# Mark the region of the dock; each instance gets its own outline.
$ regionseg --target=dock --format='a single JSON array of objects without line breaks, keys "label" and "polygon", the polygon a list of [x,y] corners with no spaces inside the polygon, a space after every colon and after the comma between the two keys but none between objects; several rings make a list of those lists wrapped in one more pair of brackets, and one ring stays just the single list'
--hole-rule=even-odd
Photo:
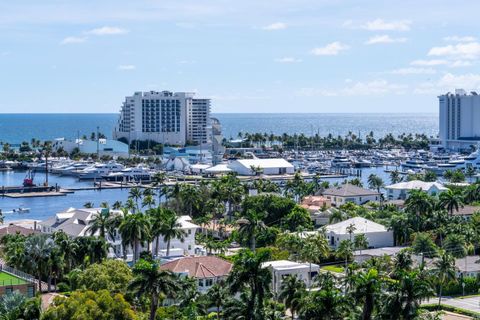
[{"label": "dock", "polygon": [[45,192],[33,192],[13,193],[8,193],[4,194],[4,197],[13,198],[24,198],[45,197],[65,196],[68,194],[64,192],[51,191],[47,191]]}]

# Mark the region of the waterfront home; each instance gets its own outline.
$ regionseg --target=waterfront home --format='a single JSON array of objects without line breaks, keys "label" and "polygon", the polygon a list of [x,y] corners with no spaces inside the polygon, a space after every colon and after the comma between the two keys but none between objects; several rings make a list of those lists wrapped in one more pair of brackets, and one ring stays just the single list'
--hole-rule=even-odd
[{"label": "waterfront home", "polygon": [[[241,159],[232,161],[228,166],[231,170],[241,175],[248,176],[255,175],[259,173],[266,175],[274,175],[293,174],[295,171],[293,165],[284,159],[280,158],[276,158],[262,159],[254,158],[256,159]],[[254,168],[258,170],[258,172],[255,171]]]},{"label": "waterfront home", "polygon": [[26,236],[36,233],[40,233],[40,231],[35,229],[36,227],[32,228],[28,228],[10,223],[11,224],[5,225],[0,225],[0,239],[6,235],[13,235],[18,234]]},{"label": "waterfront home", "polygon": [[331,201],[332,205],[339,206],[347,203],[352,202],[358,205],[364,204],[368,202],[379,202],[381,198],[381,194],[379,192],[349,184],[348,183],[337,186],[333,186],[325,190],[322,194],[327,200]]},{"label": "waterfront home", "polygon": [[342,240],[354,240],[355,235],[364,234],[368,242],[368,248],[391,247],[394,245],[393,235],[393,231],[388,230],[385,226],[361,217],[354,217],[337,223],[325,226],[325,230],[327,239],[331,247],[337,248]]},{"label": "waterfront home", "polygon": [[62,138],[58,138],[53,141],[52,145],[52,149],[56,151],[61,150],[71,153],[76,149],[83,154],[97,154],[97,153],[101,156],[105,155],[117,157],[128,157],[129,151],[128,144],[124,143],[120,141],[107,139],[100,139],[94,141],[90,140],[82,139],[77,139],[73,141]]},{"label": "waterfront home", "polygon": [[214,284],[227,278],[233,266],[232,263],[215,256],[190,256],[177,259],[174,260],[161,265],[159,269],[168,270],[174,273],[196,279],[198,282],[198,291],[205,294]]},{"label": "waterfront home", "polygon": [[272,289],[274,293],[280,292],[281,288],[282,282],[286,277],[290,275],[294,275],[300,280],[304,281],[307,286],[311,284],[313,279],[319,272],[320,267],[316,264],[302,263],[286,260],[278,260],[276,261],[270,261],[262,263],[262,268],[267,268],[271,270],[272,276]]},{"label": "waterfront home", "polygon": [[390,185],[385,187],[387,194],[387,198],[390,200],[404,200],[408,198],[410,191],[415,190],[421,190],[426,192],[431,195],[440,193],[449,189],[442,184],[438,182],[426,182],[418,180],[411,180],[413,181],[402,182]]},{"label": "waterfront home", "polygon": [[[121,211],[101,208],[83,208],[79,209],[71,208],[63,212],[57,213],[52,217],[43,221],[39,222],[40,230],[45,233],[52,233],[56,231],[61,230],[72,237],[90,236],[88,229],[96,214],[102,212],[102,210],[110,210],[110,215],[121,214]],[[183,241],[177,238],[171,239],[169,256],[177,256],[192,255],[199,252],[195,245],[195,233],[200,227],[192,223],[190,216],[180,216],[177,221],[185,234]],[[124,253],[121,235],[117,232],[114,232],[113,237],[107,234],[105,239],[109,245],[110,249],[109,256],[111,257],[122,258]],[[167,248],[167,242],[160,236],[158,240],[158,250],[159,256],[166,256]],[[157,251],[156,245],[157,241],[154,238],[151,243],[139,249],[142,251],[151,250],[155,255]],[[133,254],[132,249],[130,246],[126,248],[127,257],[127,261],[133,260]],[[99,236],[98,231],[93,235]]]}]

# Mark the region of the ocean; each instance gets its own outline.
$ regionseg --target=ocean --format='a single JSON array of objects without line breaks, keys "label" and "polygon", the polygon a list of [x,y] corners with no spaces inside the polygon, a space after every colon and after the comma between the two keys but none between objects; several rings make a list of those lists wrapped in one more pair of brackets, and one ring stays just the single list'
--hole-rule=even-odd
[{"label": "ocean", "polygon": [[[239,132],[244,132],[254,133],[259,132],[279,135],[285,133],[303,133],[308,136],[317,133],[324,137],[329,134],[338,135],[345,135],[350,131],[362,137],[372,131],[377,138],[382,137],[389,133],[397,135],[404,133],[422,133],[435,137],[438,133],[438,115],[434,113],[283,113],[217,113],[211,115],[221,121],[224,137],[229,138],[236,138]],[[99,131],[108,137],[112,137],[112,132],[117,123],[118,114],[0,114],[0,141],[12,144],[18,144],[24,141],[29,141],[33,138],[43,140],[50,140],[61,137],[71,139],[84,135],[88,136],[99,127]]]}]

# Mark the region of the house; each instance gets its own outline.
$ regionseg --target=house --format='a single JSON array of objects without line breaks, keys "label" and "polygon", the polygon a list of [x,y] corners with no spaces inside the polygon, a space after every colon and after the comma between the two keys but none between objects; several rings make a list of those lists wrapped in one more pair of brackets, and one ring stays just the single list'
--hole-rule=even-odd
[{"label": "house", "polygon": [[402,182],[390,185],[385,187],[387,194],[387,198],[390,200],[404,200],[408,198],[408,195],[411,190],[422,190],[426,192],[431,195],[440,193],[449,189],[444,186],[438,182],[426,182],[418,180],[411,180],[413,181]]},{"label": "house", "polygon": [[233,266],[232,263],[215,256],[190,256],[181,258],[165,263],[160,266],[160,269],[164,270],[168,270],[174,273],[196,279],[198,282],[198,290],[202,293],[204,293],[210,289],[214,284],[227,278]]},{"label": "house", "polygon": [[276,175],[291,174],[295,173],[294,166],[283,158],[276,158],[260,159],[256,158],[254,159],[241,159],[232,161],[228,166],[231,170],[241,175],[247,176],[250,175],[254,175],[257,173],[251,168],[258,168],[262,174],[267,175]]},{"label": "house", "polygon": [[36,228],[28,228],[21,226],[13,224],[10,224],[6,225],[0,225],[0,238],[1,238],[6,235],[13,235],[18,234],[26,236],[36,233],[40,233],[40,231],[35,229]]},{"label": "house", "polygon": [[385,226],[361,217],[354,217],[335,224],[327,225],[325,230],[327,239],[333,248],[337,248],[341,241],[353,239],[355,235],[364,234],[367,239],[369,248],[392,247],[394,243],[393,236],[393,231],[388,230]]},{"label": "house", "polygon": [[327,189],[323,192],[323,196],[328,200],[331,201],[332,205],[337,206],[337,207],[344,204],[348,202],[352,202],[358,205],[364,204],[368,202],[377,202],[381,200],[381,195],[379,192],[363,188],[348,183],[337,186],[334,186]]},{"label": "house", "polygon": [[302,263],[286,260],[280,260],[276,261],[270,261],[262,263],[262,268],[269,268],[272,273],[272,289],[274,293],[278,293],[281,289],[282,280],[289,275],[295,275],[299,279],[304,281],[307,286],[311,284],[311,280],[319,273],[320,268],[317,264]]},{"label": "house", "polygon": [[[72,237],[76,237],[89,236],[88,228],[95,215],[103,210],[110,210],[110,214],[122,214],[121,211],[101,208],[84,208],[80,209],[70,208],[67,211],[59,213],[48,219],[38,223],[41,231],[45,233],[52,233],[56,231],[61,230]],[[177,256],[192,255],[196,253],[195,240],[195,231],[201,227],[192,223],[190,216],[180,216],[177,221],[185,234],[183,241],[177,238],[171,239],[169,256]],[[109,256],[118,258],[123,257],[123,245],[121,237],[118,232],[114,232],[113,237],[106,235],[106,240],[109,244],[110,250]],[[166,256],[167,244],[160,235],[159,240],[159,246],[158,251],[160,256]],[[155,246],[157,242],[155,238],[151,243],[140,249],[147,250],[151,249],[155,254],[157,251]],[[133,253],[130,247],[126,248],[127,256],[127,260],[133,259]],[[98,232],[93,235],[99,236]]]},{"label": "house", "polygon": [[406,249],[406,247],[402,247],[398,246],[399,247],[382,247],[371,249],[367,249],[354,251],[353,256],[354,254],[354,261],[358,263],[361,263],[372,258],[377,258],[385,256],[394,257],[401,251],[405,249]]},{"label": "house", "polygon": [[[170,241],[170,249],[169,256],[177,256],[192,255],[199,254],[199,252],[196,248],[195,243],[195,234],[201,227],[197,225],[192,223],[192,218],[186,215],[178,217],[177,221],[180,225],[180,229],[184,231],[185,237],[184,235],[183,242],[180,238],[175,238]],[[161,235],[159,238],[159,256],[166,256],[167,248],[167,243],[163,239]],[[152,251],[156,253],[156,238],[152,242]]]},{"label": "house", "polygon": [[326,209],[331,207],[331,200],[326,198],[327,197],[319,196],[308,196],[304,197],[300,204],[300,206],[306,209],[311,213],[320,211],[321,210]]},{"label": "house", "polygon": [[479,212],[480,214],[480,206],[464,205],[463,207],[459,207],[458,210],[454,210],[452,213],[453,215],[462,217],[466,219],[469,219],[474,213]]}]

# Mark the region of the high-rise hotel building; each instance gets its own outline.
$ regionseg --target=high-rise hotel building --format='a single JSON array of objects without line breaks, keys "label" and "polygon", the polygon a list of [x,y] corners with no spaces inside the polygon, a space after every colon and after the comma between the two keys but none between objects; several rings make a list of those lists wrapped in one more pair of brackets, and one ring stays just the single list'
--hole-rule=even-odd
[{"label": "high-rise hotel building", "polygon": [[170,145],[202,144],[211,143],[210,104],[210,99],[204,99],[194,98],[194,93],[161,91],[163,92],[149,91],[151,92],[136,92],[131,96],[127,96],[121,108],[118,124],[113,133],[115,139],[123,138],[129,141],[138,140],[150,140]]},{"label": "high-rise hotel building", "polygon": [[449,93],[439,96],[439,137],[441,146],[446,149],[458,151],[470,149],[472,145],[477,145],[480,141],[480,97],[475,91],[468,94],[462,89],[456,89],[455,94]]}]

